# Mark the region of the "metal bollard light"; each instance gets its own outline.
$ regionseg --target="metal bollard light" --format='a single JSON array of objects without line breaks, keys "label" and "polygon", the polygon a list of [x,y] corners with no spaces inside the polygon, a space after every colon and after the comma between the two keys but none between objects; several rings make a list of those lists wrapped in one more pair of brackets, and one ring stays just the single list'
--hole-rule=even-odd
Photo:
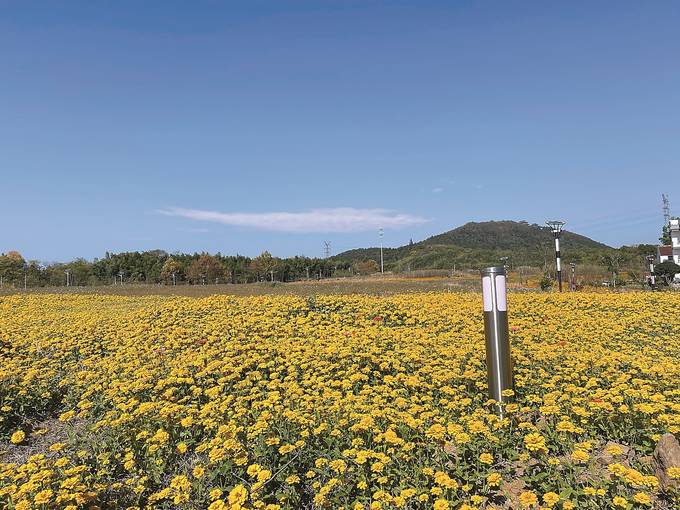
[{"label": "metal bollard light", "polygon": [[[487,371],[489,397],[500,403],[508,401],[508,397],[503,396],[503,390],[513,389],[513,378],[508,323],[506,289],[506,270],[502,267],[489,267],[481,270],[482,282]],[[503,415],[502,406],[498,406],[498,413],[502,419]]]}]

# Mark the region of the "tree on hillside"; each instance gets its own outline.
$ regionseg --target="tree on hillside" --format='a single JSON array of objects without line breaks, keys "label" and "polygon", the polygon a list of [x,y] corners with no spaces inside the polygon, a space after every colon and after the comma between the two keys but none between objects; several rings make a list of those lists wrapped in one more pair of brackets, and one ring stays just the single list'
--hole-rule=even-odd
[{"label": "tree on hillside", "polygon": [[[662,234],[659,240],[662,245],[671,245],[672,243],[670,228],[670,224],[664,224],[662,228]],[[670,219],[680,219],[679,217],[675,216]]]},{"label": "tree on hillside", "polygon": [[222,262],[225,269],[225,277],[233,284],[237,283],[238,278],[240,277],[244,280],[247,280],[247,273],[251,260],[247,257],[238,254],[234,256],[227,256],[223,257]]},{"label": "tree on hillside", "polygon": [[92,284],[91,278],[92,272],[92,264],[83,258],[78,258],[65,265],[65,268],[70,270],[71,274],[71,285],[75,285],[80,286]]},{"label": "tree on hillside", "polygon": [[354,269],[358,274],[365,275],[375,273],[379,271],[379,267],[378,263],[374,260],[365,260],[365,261],[354,263]]},{"label": "tree on hillside", "polygon": [[0,276],[4,283],[9,283],[18,284],[23,278],[24,267],[26,263],[22,255],[16,251],[10,251],[6,254],[0,255]]},{"label": "tree on hillside", "polygon": [[257,280],[263,278],[267,279],[270,275],[270,272],[275,270],[278,262],[268,251],[264,251],[263,253],[253,259],[250,265],[250,269],[255,275]]},{"label": "tree on hillside", "polygon": [[672,261],[669,260],[662,263],[658,264],[654,267],[654,274],[662,281],[668,286],[672,280],[673,281],[675,275],[680,273],[680,265],[676,264]]},{"label": "tree on hillside", "polygon": [[603,264],[607,267],[608,272],[612,275],[612,282],[614,286],[616,283],[620,269],[620,266],[622,261],[622,257],[617,254],[608,254],[603,256],[601,260]]},{"label": "tree on hillside", "polygon": [[223,276],[223,267],[215,257],[207,254],[203,254],[191,264],[187,270],[187,276],[192,283],[207,283],[214,282]]},{"label": "tree on hillside", "polygon": [[171,256],[166,259],[161,269],[160,276],[165,282],[171,281],[175,281],[181,278],[182,272],[182,266]]}]

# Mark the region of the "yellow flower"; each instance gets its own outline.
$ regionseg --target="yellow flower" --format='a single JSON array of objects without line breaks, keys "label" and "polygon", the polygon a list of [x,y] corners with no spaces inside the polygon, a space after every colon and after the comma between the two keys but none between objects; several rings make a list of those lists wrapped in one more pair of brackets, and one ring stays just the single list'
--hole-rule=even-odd
[{"label": "yellow flower", "polygon": [[544,504],[550,508],[551,508],[560,500],[560,496],[557,493],[553,492],[546,492],[542,497]]},{"label": "yellow flower", "polygon": [[193,469],[192,473],[194,477],[198,479],[202,477],[205,473],[205,469],[201,466],[197,466]]},{"label": "yellow flower", "polygon": [[626,473],[627,469],[626,467],[618,463],[612,463],[607,466],[608,471],[613,474],[617,476],[622,476]]},{"label": "yellow flower", "polygon": [[524,443],[526,448],[532,452],[537,451],[546,451],[545,438],[541,434],[537,433],[530,433],[524,437]]},{"label": "yellow flower", "polygon": [[627,500],[624,498],[620,496],[615,496],[612,501],[613,505],[618,507],[625,508],[627,507]]},{"label": "yellow flower", "polygon": [[50,502],[54,494],[52,490],[47,489],[41,491],[36,494],[34,499],[34,503],[40,505],[46,504]]},{"label": "yellow flower", "polygon": [[17,430],[17,431],[13,433],[10,439],[11,443],[14,444],[20,444],[24,441],[26,436],[24,431],[20,430]]},{"label": "yellow flower", "polygon": [[449,508],[449,504],[446,500],[442,499],[437,499],[434,504],[434,510],[448,510]]},{"label": "yellow flower", "polygon": [[572,460],[577,463],[583,463],[588,461],[590,457],[590,455],[586,452],[580,449],[579,449],[572,451],[571,458]]},{"label": "yellow flower", "polygon": [[532,508],[538,504],[538,498],[534,493],[529,491],[525,491],[520,494],[519,499],[520,503],[523,508]]},{"label": "yellow flower", "polygon": [[70,421],[75,415],[75,411],[71,410],[63,413],[59,415],[59,421],[64,422]]},{"label": "yellow flower", "polygon": [[613,456],[618,456],[623,454],[623,450],[620,445],[614,444],[609,444],[605,449],[605,451],[609,454]]},{"label": "yellow flower", "polygon": [[248,492],[243,485],[239,484],[230,491],[227,499],[230,506],[242,505],[246,500],[248,496]]},{"label": "yellow flower", "polygon": [[633,500],[638,503],[643,505],[647,505],[647,506],[651,505],[651,498],[646,493],[642,492],[638,492],[633,496]]},{"label": "yellow flower", "polygon": [[502,480],[502,476],[498,473],[492,473],[487,476],[487,483],[492,487],[498,487],[500,484]]},{"label": "yellow flower", "polygon": [[482,453],[480,456],[480,463],[489,465],[493,463],[493,457],[491,454],[487,453]]}]

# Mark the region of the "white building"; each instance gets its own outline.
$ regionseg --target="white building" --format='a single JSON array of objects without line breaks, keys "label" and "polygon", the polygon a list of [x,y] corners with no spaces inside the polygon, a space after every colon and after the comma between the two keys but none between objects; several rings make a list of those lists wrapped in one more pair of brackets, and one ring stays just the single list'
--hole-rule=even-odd
[{"label": "white building", "polygon": [[[657,263],[661,263],[670,260],[679,265],[680,265],[680,220],[676,219],[670,219],[669,226],[671,238],[671,244],[669,245],[657,247]],[[676,282],[680,281],[680,272],[673,277]]]},{"label": "white building", "polygon": [[672,219],[669,224],[671,239],[671,245],[663,246],[659,246],[657,250],[657,257],[658,263],[661,263],[670,260],[680,265],[680,220],[676,219]]}]

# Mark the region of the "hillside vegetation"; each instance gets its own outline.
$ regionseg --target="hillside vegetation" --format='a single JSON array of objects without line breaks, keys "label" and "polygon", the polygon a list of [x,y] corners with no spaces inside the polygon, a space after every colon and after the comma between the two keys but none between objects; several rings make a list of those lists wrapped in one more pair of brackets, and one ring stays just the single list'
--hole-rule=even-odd
[{"label": "hillside vegetation", "polygon": [[[554,256],[554,243],[552,234],[549,228],[525,222],[505,221],[490,221],[486,222],[471,222],[457,228],[421,241],[397,248],[384,249],[384,257],[387,269],[399,271],[409,269],[448,269],[454,266],[474,268],[498,263],[501,257],[509,257],[513,266],[525,265],[542,267],[552,263]],[[618,250],[584,236],[566,230],[560,238],[564,262],[589,263],[600,263],[603,256],[620,253],[624,258],[637,255],[638,249],[627,248]],[[336,260],[355,261],[370,259],[379,259],[379,248],[367,248],[347,251],[336,255]],[[640,247],[644,252],[647,247]]]}]

